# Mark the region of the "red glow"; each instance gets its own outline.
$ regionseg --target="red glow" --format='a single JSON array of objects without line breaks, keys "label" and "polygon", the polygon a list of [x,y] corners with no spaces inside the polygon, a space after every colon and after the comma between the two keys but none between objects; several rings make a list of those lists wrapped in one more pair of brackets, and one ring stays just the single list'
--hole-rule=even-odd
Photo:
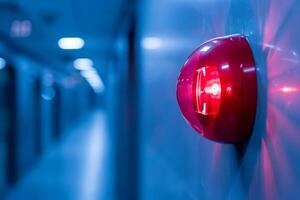
[{"label": "red glow", "polygon": [[194,107],[196,112],[201,114],[204,115],[211,115],[216,116],[218,113],[220,105],[221,91],[220,80],[218,71],[216,67],[203,67],[197,70],[196,69],[194,80]]},{"label": "red glow", "polygon": [[188,59],[185,63],[180,73],[177,84],[177,98],[182,113],[191,126],[201,135],[212,140],[225,143],[235,143],[245,141],[251,135],[256,109],[256,70],[251,50],[249,45],[244,37],[239,35],[234,35],[225,37],[212,39],[198,47]]},{"label": "red glow", "polygon": [[288,87],[284,87],[280,89],[281,91],[285,93],[296,92],[297,90],[297,88]]},{"label": "red glow", "polygon": [[226,89],[227,95],[231,95],[232,91],[232,87],[228,86]]}]

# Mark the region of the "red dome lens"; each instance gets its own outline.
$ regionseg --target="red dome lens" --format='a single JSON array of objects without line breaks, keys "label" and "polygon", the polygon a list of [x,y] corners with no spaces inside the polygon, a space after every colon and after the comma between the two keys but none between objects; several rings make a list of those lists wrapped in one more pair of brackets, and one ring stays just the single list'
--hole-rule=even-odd
[{"label": "red dome lens", "polygon": [[199,133],[205,137],[212,140],[225,143],[237,143],[247,140],[251,134],[256,112],[256,99],[257,93],[255,65],[250,46],[245,38],[240,35],[233,35],[212,39],[205,43],[195,50],[184,65],[179,76],[177,86],[177,98],[182,113],[191,126]]}]

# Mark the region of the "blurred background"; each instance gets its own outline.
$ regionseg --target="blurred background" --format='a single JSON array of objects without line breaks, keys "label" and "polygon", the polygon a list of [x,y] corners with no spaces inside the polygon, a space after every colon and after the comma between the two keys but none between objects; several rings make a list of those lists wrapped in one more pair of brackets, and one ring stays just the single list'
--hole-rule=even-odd
[{"label": "blurred background", "polygon": [[[300,1],[294,0],[122,0],[0,0],[0,199],[17,200],[51,200],[55,199],[72,200],[94,200],[99,199],[142,200],[262,199],[298,199],[300,194],[300,128],[299,124],[300,114],[300,67],[299,60],[300,48],[299,37]],[[175,95],[177,76],[187,57],[198,45],[211,38],[235,33],[244,34],[248,39],[253,51],[257,68],[258,86],[258,107],[254,131],[247,145],[242,151],[234,145],[214,143],[203,138],[192,130],[182,117],[177,104]]]}]

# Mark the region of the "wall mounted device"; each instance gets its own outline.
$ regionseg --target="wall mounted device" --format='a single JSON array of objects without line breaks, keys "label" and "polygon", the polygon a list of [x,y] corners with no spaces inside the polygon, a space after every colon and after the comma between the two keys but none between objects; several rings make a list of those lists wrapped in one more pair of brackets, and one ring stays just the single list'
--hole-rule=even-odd
[{"label": "wall mounted device", "polygon": [[250,45],[248,43],[245,37],[241,35],[231,35],[223,37],[215,38],[208,41],[199,46],[190,56],[184,65],[180,73],[177,84],[177,98],[182,114],[191,126],[201,135],[211,140],[223,143],[239,143],[247,140],[252,132],[255,119],[257,95],[256,68]]}]

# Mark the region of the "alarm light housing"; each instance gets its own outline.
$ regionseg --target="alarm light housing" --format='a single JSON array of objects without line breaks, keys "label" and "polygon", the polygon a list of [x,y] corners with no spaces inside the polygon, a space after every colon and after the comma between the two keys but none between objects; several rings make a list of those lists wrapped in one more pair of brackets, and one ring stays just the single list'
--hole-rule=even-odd
[{"label": "alarm light housing", "polygon": [[215,38],[208,41],[199,46],[190,56],[184,65],[180,73],[177,84],[177,98],[181,112],[190,125],[201,135],[211,140],[223,143],[238,143],[246,141],[249,137],[252,131],[255,119],[257,99],[257,94],[256,71],[255,64],[251,49],[245,37],[241,35],[230,35],[228,36]]}]

